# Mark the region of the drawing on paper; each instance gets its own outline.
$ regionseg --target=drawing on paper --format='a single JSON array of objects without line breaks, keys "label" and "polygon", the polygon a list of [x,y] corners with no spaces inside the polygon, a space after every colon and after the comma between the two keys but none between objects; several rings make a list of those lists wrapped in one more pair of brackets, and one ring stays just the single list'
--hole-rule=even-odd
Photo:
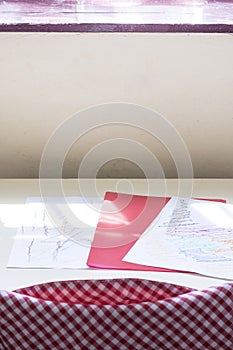
[{"label": "drawing on paper", "polygon": [[233,205],[209,201],[184,198],[172,197],[163,209],[159,217],[154,220],[154,221],[143,235],[135,244],[122,260],[138,264],[196,272],[207,275],[222,278],[233,279]]},{"label": "drawing on paper", "polygon": [[[98,221],[99,213],[96,209],[101,207],[102,202],[102,198],[93,198],[82,200],[82,197],[67,197],[67,201],[70,205],[74,215],[78,212],[82,214],[83,222],[79,220],[77,225],[68,220],[61,209],[59,211],[59,206],[55,206],[57,218],[57,224],[51,220],[51,218],[47,213],[44,204],[37,198],[29,198],[25,206],[25,216],[21,225],[18,229],[8,263],[7,267],[42,268],[87,268],[86,263],[90,247],[95,230]],[[91,226],[87,224],[91,221]],[[91,207],[95,204],[95,208]]]}]

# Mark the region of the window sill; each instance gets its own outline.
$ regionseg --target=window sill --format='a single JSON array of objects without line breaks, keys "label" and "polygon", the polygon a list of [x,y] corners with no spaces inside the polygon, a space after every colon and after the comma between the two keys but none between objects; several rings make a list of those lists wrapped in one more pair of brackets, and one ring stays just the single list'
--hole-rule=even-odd
[{"label": "window sill", "polygon": [[147,1],[147,5],[134,5],[130,7],[115,8],[108,6],[98,5],[93,6],[83,5],[77,5],[77,1],[72,0],[58,1],[34,1],[30,0],[18,1],[14,0],[10,1],[0,1],[0,32],[109,32],[181,32],[186,33],[190,32],[203,33],[233,33],[233,5],[232,1],[213,1],[209,2],[200,0],[196,1],[196,5],[188,5],[183,1],[176,1],[171,0],[163,1],[163,4],[158,0],[156,5],[151,1]]}]

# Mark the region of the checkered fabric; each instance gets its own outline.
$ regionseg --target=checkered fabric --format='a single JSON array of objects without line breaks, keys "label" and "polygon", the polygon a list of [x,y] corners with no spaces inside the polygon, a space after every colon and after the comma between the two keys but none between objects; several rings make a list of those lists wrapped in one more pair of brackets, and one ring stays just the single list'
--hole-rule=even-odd
[{"label": "checkered fabric", "polygon": [[180,286],[146,280],[134,279],[113,279],[111,280],[96,280],[55,282],[43,284],[16,290],[14,292],[0,291],[0,349],[7,350],[35,349],[42,350],[50,349],[55,350],[77,349],[90,350],[145,350],[149,349],[164,350],[194,349],[209,350],[233,350],[233,284],[230,283],[200,291]]}]

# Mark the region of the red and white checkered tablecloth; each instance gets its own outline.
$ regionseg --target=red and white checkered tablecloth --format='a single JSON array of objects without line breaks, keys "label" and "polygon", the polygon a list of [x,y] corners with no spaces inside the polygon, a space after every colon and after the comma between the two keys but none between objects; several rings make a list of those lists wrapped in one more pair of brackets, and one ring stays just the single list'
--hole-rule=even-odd
[{"label": "red and white checkered tablecloth", "polygon": [[149,349],[164,350],[194,349],[209,350],[233,350],[233,284],[230,283],[200,291],[167,283],[160,283],[148,280],[132,279],[112,279],[106,280],[68,281],[47,283],[16,290],[14,292],[0,291],[0,349],[7,350],[38,350],[54,349],[61,350],[69,349],[98,350],[145,350]]}]

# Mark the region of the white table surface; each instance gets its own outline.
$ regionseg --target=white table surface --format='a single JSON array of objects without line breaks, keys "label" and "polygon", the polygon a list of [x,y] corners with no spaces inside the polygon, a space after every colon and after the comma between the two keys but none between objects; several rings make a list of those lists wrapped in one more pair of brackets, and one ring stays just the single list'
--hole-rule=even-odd
[{"label": "white table surface", "polygon": [[[40,196],[41,190],[39,180],[29,179],[0,179],[0,289],[12,290],[22,287],[45,282],[60,280],[93,279],[122,278],[144,278],[152,280],[168,282],[199,289],[203,289],[213,285],[219,285],[230,281],[189,274],[135,271],[110,270],[100,269],[84,269],[80,270],[62,269],[26,269],[8,268],[6,267],[13,242],[17,229],[17,225],[14,221],[14,217],[7,223],[3,221],[1,214],[1,210],[7,207],[13,213],[17,206],[24,204],[27,197]],[[67,179],[62,181],[63,196],[80,196],[80,191],[86,196],[104,196],[105,191],[114,191],[144,195],[148,194],[156,196],[168,196],[184,194],[183,188],[187,188],[186,193],[190,192],[191,197],[210,198],[222,198],[233,204],[233,179],[207,179],[183,180],[170,179],[165,182],[161,180],[126,179],[128,180],[113,179],[85,180]],[[49,185],[49,195],[57,196],[57,180],[46,180]]]}]

